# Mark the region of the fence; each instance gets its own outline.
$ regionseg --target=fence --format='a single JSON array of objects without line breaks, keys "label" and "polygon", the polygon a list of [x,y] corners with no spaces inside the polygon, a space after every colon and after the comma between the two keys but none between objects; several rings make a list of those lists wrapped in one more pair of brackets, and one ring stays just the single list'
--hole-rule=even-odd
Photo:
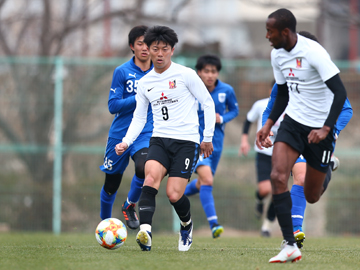
[{"label": "fence", "polygon": [[[0,230],[24,231],[83,232],[93,231],[99,221],[99,193],[104,181],[104,175],[98,168],[102,164],[107,134],[113,116],[108,112],[107,105],[108,94],[114,68],[128,59],[72,59],[60,58],[0,58],[0,165],[0,202],[2,206],[0,213]],[[239,231],[251,232],[259,230],[260,222],[254,218],[254,210],[256,181],[253,151],[248,158],[237,156],[243,122],[247,112],[256,100],[268,96],[273,77],[270,61],[224,60],[220,77],[224,81],[232,85],[236,92],[240,110],[239,116],[226,127],[225,149],[215,178],[214,195],[219,218],[223,226]],[[341,166],[334,174],[328,190],[319,203],[307,207],[305,224],[308,234],[322,235],[331,234],[359,234],[360,211],[358,212],[360,184],[358,161],[360,145],[353,134],[358,134],[358,119],[359,95],[357,89],[360,81],[356,63],[338,62],[342,77],[354,110],[354,115],[348,126],[342,133],[336,147],[336,155],[341,159]],[[166,197],[164,185],[162,185],[157,196],[157,210],[154,217],[154,230],[171,231],[173,227],[172,220],[172,209]],[[131,164],[126,171],[113,210],[113,215],[122,218],[121,205],[126,197],[134,170]],[[197,196],[191,199],[195,230],[208,225]],[[191,67],[195,66],[195,59],[178,57],[174,61]],[[255,139],[255,124],[251,128],[250,138]]]}]

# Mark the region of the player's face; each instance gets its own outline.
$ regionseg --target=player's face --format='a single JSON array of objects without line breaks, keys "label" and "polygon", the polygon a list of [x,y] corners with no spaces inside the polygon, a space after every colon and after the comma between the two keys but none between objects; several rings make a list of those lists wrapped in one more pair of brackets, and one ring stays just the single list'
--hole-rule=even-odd
[{"label": "player's face", "polygon": [[134,45],[131,44],[130,46],[131,48],[134,52],[135,57],[142,62],[144,62],[148,61],[149,57],[149,51],[147,46],[144,42],[144,36],[140,36],[135,40]]},{"label": "player's face", "polygon": [[160,42],[154,41],[150,46],[150,56],[154,66],[155,70],[157,73],[161,73],[168,69],[171,64],[171,56],[173,55],[174,49],[169,44],[165,44],[165,43],[161,41]]},{"label": "player's face", "polygon": [[285,48],[286,46],[286,36],[283,35],[283,31],[279,31],[275,26],[275,22],[276,22],[275,18],[268,18],[266,22],[266,31],[267,29],[266,37],[269,41],[271,46],[272,46],[276,49]]},{"label": "player's face", "polygon": [[203,69],[199,70],[197,72],[200,77],[204,83],[207,88],[210,89],[214,88],[216,81],[218,77],[219,73],[215,65],[205,65]]}]

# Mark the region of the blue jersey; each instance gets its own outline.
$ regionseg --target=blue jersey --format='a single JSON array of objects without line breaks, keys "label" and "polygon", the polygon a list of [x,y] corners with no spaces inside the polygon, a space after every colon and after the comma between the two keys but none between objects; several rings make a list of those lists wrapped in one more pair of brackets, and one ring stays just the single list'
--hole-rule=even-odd
[{"label": "blue jersey", "polygon": [[[351,105],[348,99],[347,97],[343,106],[342,110],[334,127],[334,133],[335,133],[337,137],[342,129],[343,130],[350,120],[352,118],[353,112]],[[275,83],[272,89],[268,103],[266,108],[263,113],[262,120],[262,125],[264,125],[270,114],[274,104],[277,95],[278,89],[278,87],[276,83]]]},{"label": "blue jersey", "polygon": [[[213,143],[214,151],[222,151],[223,145],[225,124],[233,119],[237,116],[239,112],[238,105],[234,90],[230,85],[217,80],[216,88],[210,93],[215,105],[215,111],[221,115],[223,119],[223,124],[216,123],[215,128],[214,134],[212,142]],[[198,112],[199,118],[199,125],[200,141],[204,140],[203,139],[204,123],[204,111],[200,103],[199,106]]]},{"label": "blue jersey", "polygon": [[[108,106],[110,113],[116,115],[109,130],[109,137],[117,139],[122,139],[125,135],[131,122],[136,105],[135,96],[137,92],[137,85],[139,80],[153,68],[152,63],[149,70],[143,72],[134,62],[134,56],[132,59],[122,65],[117,67],[114,72],[109,95]],[[151,133],[153,129],[153,120],[151,108],[149,105],[147,117],[147,122],[142,131],[142,133]]]}]

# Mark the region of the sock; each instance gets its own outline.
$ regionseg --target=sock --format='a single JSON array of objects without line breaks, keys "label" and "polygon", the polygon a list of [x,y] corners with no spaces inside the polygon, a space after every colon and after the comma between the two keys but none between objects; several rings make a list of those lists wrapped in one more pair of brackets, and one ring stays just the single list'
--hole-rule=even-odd
[{"label": "sock", "polygon": [[[328,171],[327,171],[325,179],[323,185],[323,192],[321,193],[324,193],[327,188],[330,181],[331,180],[332,172],[333,165],[331,164],[330,164],[328,168]],[[334,162],[330,162],[332,163]]]},{"label": "sock", "polygon": [[266,218],[265,218],[262,225],[261,230],[262,231],[266,231],[270,232],[270,228],[272,221],[271,221]]},{"label": "sock", "polygon": [[141,194],[142,188],[144,181],[144,179],[142,179],[134,175],[132,179],[130,189],[128,193],[127,201],[125,203],[125,208],[130,204],[138,202]]},{"label": "sock", "polygon": [[185,226],[181,225],[181,230],[188,229],[186,230],[190,229],[191,223],[192,222],[188,223],[190,220],[191,220],[190,207],[190,202],[188,198],[184,195],[175,203],[169,202],[173,205],[174,209],[178,215],[180,220],[182,223],[180,224],[189,223],[188,224],[188,226],[184,227]]},{"label": "sock", "polygon": [[104,191],[104,188],[102,188],[100,194],[100,218],[103,220],[107,218],[110,218],[112,213],[112,209],[116,196],[117,192],[114,192],[116,193],[110,195]]},{"label": "sock", "polygon": [[271,222],[275,220],[276,216],[274,204],[272,200],[271,201],[268,208],[267,215],[267,219]]},{"label": "sock", "polygon": [[283,237],[288,243],[288,245],[292,245],[296,242],[293,233],[293,227],[292,223],[291,214],[292,203],[290,193],[289,191],[280,194],[274,195],[273,196],[273,200],[275,208],[276,215],[280,226],[282,231]]},{"label": "sock", "polygon": [[199,192],[199,191],[196,186],[196,184],[198,180],[199,179],[195,179],[193,180],[189,183],[187,185],[184,193],[186,196],[190,196],[195,194]]},{"label": "sock", "polygon": [[306,201],[304,193],[304,187],[302,186],[297,185],[293,185],[291,190],[292,208],[291,212],[292,218],[292,222],[294,227],[293,231],[295,231],[299,229],[299,227],[302,227],[306,205]]},{"label": "sock", "polygon": [[214,224],[217,224],[217,217],[215,207],[214,199],[212,193],[213,187],[211,186],[202,185],[200,188],[200,200],[202,204],[202,206],[207,217],[207,219],[209,223],[210,229],[212,228]]},{"label": "sock", "polygon": [[138,205],[139,207],[139,217],[140,225],[145,224],[152,225],[152,218],[154,214],[155,210],[156,203],[155,202],[155,197],[159,191],[149,186],[143,186]]}]

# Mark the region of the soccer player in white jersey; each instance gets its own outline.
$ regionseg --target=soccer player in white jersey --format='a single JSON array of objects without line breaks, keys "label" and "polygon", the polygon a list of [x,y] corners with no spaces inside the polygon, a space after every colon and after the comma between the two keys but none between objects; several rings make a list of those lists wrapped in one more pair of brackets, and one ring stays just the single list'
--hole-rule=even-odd
[{"label": "soccer player in white jersey", "polygon": [[257,132],[257,146],[261,148],[264,144],[272,126],[285,109],[285,116],[280,126],[273,150],[272,162],[273,166],[271,175],[273,198],[277,217],[284,239],[281,252],[268,261],[271,263],[301,260],[301,253],[294,238],[291,214],[292,203],[288,186],[288,180],[292,167],[301,153],[307,161],[307,167],[304,185],[304,192],[307,202],[314,203],[318,201],[323,191],[323,185],[333,149],[335,140],[333,129],[346,99],[346,92],[339,75],[339,71],[324,48],[317,42],[301,36],[296,33],[296,20],[293,14],[287,9],[279,9],[269,15],[266,24],[267,33],[266,37],[274,48],[271,53],[271,59],[275,79],[278,86],[278,93],[274,106],[268,119],[262,129]]},{"label": "soccer player in white jersey", "polygon": [[[171,28],[164,26],[154,26],[146,32],[144,42],[148,45],[151,59],[155,68],[139,81],[136,99],[136,107],[132,121],[125,137],[114,149],[119,156],[127,149],[138,136],[146,122],[147,106],[151,104],[153,114],[154,128],[145,165],[145,179],[139,203],[140,230],[136,236],[136,240],[142,251],[151,251],[152,236],[151,232],[153,215],[155,211],[155,198],[162,180],[165,176],[169,175],[167,183],[166,192],[169,199],[180,219],[180,233],[178,247],[179,251],[188,251],[192,243],[192,233],[193,227],[190,212],[190,201],[184,194],[185,189],[197,162],[199,154],[203,154],[205,158],[209,157],[213,150],[212,140],[215,124],[215,107],[212,99],[204,84],[194,70],[170,61],[174,51],[174,46],[178,41],[177,35]],[[205,128],[203,134],[203,140],[200,145],[199,124],[197,112],[198,101],[203,105],[205,117]]]}]

